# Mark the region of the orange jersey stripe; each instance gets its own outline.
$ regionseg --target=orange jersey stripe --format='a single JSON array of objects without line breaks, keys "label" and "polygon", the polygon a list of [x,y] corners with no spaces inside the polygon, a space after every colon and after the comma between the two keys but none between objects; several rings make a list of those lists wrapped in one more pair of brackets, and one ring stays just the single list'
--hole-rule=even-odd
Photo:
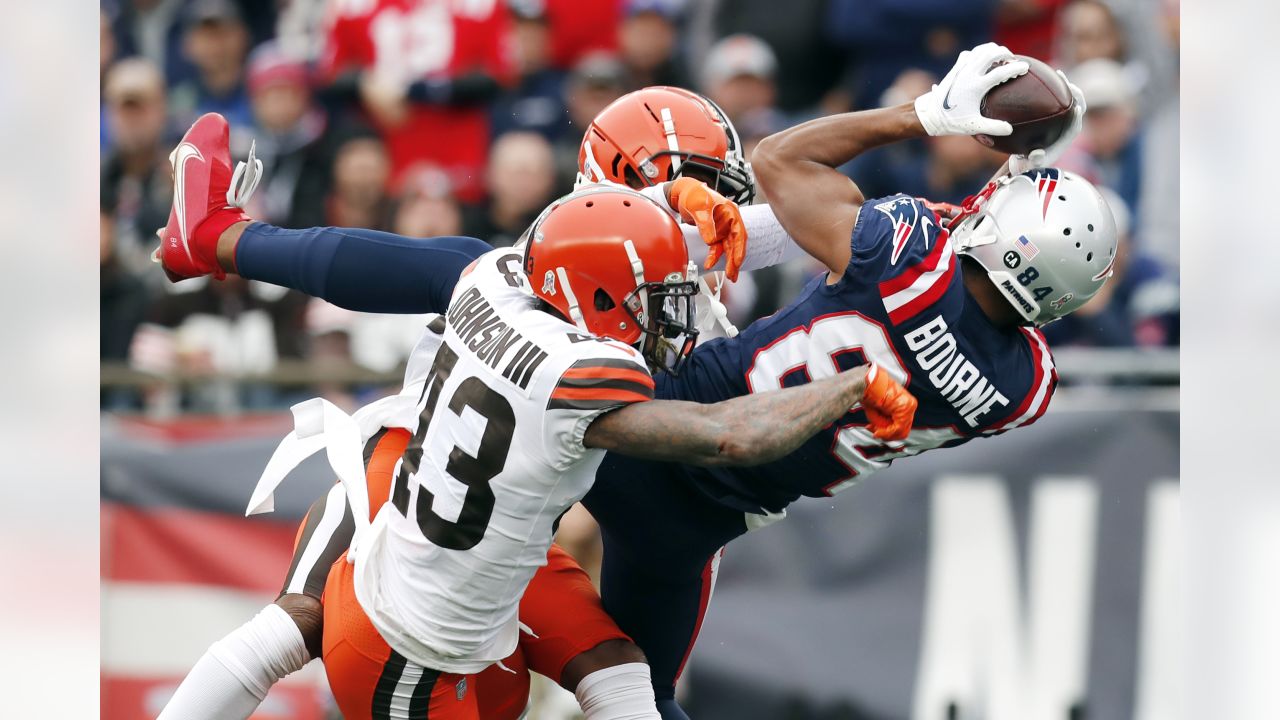
[{"label": "orange jersey stripe", "polygon": [[623,390],[600,388],[577,388],[557,387],[552,394],[551,399],[556,400],[591,400],[614,401],[627,403],[649,401],[651,397],[640,393]]},{"label": "orange jersey stripe", "polygon": [[571,368],[565,371],[562,377],[566,379],[602,379],[623,380],[637,383],[654,388],[654,379],[647,373],[637,370],[603,367],[586,367],[584,368]]}]

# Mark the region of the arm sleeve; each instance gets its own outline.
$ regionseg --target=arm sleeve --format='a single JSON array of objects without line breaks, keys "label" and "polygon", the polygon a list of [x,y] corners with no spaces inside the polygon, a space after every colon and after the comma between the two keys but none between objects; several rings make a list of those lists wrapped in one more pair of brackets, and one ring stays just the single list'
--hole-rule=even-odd
[{"label": "arm sleeve", "polygon": [[471,262],[492,249],[486,242],[467,237],[410,238],[371,230],[327,227],[291,230],[255,222],[246,229],[236,248],[236,263],[240,276],[291,288],[351,310],[367,312],[413,314],[445,312],[460,274]]},{"label": "arm sleeve", "polygon": [[[805,256],[805,252],[798,246],[781,225],[769,205],[750,205],[739,207],[747,232],[747,254],[741,270],[756,270],[780,264],[796,258]],[[707,248],[695,226],[681,223],[682,228],[691,260],[701,268],[706,258]],[[723,270],[726,260],[722,257],[712,270]]]}]

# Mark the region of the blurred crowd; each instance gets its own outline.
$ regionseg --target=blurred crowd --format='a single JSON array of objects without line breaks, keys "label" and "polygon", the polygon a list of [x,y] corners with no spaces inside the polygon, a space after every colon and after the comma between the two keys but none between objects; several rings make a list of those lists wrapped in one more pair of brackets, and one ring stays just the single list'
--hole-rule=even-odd
[{"label": "blurred crowd", "polygon": [[[252,216],[283,227],[326,225],[374,228],[411,236],[462,234],[509,246],[547,202],[572,188],[582,131],[600,109],[632,89],[654,84],[680,85],[709,95],[734,121],[748,151],[767,134],[819,115],[910,101],[944,74],[960,51],[991,39],[1065,69],[1089,105],[1082,134],[1058,164],[1105,187],[1123,236],[1116,276],[1093,303],[1045,330],[1053,345],[1162,346],[1178,344],[1178,0],[715,0],[103,0],[101,8],[101,360],[152,373],[262,374],[287,362],[352,365],[379,372],[396,368],[411,349],[421,318],[354,314],[281,288],[236,279],[169,284],[149,257],[168,214],[172,191],[168,153],[198,115],[216,110],[232,123],[232,153],[243,157],[254,140],[266,174],[250,209]],[[903,192],[957,203],[981,188],[1004,159],[968,137],[946,137],[886,147],[860,157],[845,168],[869,198]],[[163,412],[279,407],[296,398],[275,385],[213,384],[196,390],[162,386],[103,390],[105,407]],[[743,325],[782,306],[818,268],[801,262],[748,274],[723,292],[733,319]],[[362,389],[321,388],[342,402],[359,402]]]}]

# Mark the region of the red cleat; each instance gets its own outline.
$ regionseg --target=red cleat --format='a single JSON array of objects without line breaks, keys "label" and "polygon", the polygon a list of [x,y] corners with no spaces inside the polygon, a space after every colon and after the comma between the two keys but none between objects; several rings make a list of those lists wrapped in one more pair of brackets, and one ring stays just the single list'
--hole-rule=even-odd
[{"label": "red cleat", "polygon": [[199,118],[190,128],[170,156],[174,177],[173,203],[167,226],[158,232],[162,243],[153,256],[162,265],[171,281],[207,275],[222,279],[226,275],[217,262],[216,250],[220,235],[233,223],[252,220],[243,210],[243,205],[256,188],[261,167],[251,148],[248,162],[239,163],[233,174],[229,148],[229,127],[225,118],[216,113],[208,113]]}]

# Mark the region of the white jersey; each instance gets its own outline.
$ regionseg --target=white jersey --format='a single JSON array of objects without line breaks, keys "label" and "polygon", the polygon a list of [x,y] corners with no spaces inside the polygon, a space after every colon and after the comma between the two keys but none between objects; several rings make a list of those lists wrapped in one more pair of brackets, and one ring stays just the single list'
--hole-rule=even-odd
[{"label": "white jersey", "polygon": [[446,672],[473,673],[509,655],[518,643],[518,603],[537,568],[544,564],[557,519],[587,492],[605,452],[585,448],[581,441],[590,422],[605,411],[652,398],[653,381],[639,353],[626,345],[581,334],[576,327],[536,308],[516,251],[503,248],[480,257],[473,271],[458,282],[448,313],[433,320],[411,358],[402,395],[415,398],[419,413],[411,442],[396,469],[390,497],[361,538],[355,560],[355,590],[360,604],[389,646],[419,665]]}]

